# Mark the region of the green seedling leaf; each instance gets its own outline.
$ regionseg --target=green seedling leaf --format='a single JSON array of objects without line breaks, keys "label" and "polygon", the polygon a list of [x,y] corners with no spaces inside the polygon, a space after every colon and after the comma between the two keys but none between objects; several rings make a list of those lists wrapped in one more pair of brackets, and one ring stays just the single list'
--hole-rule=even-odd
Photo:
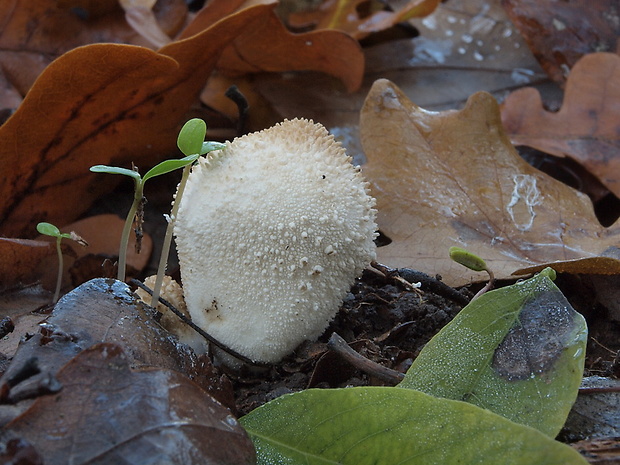
[{"label": "green seedling leaf", "polygon": [[331,390],[312,389],[283,396],[260,407],[240,420],[256,446],[258,465],[280,463],[289,465],[316,464],[368,465],[372,464],[397,465],[468,464],[509,465],[582,465],[588,463],[575,450],[546,436],[535,429],[512,422],[489,411],[465,402],[433,397],[418,391],[388,387],[358,387]]},{"label": "green seedling leaf", "polygon": [[414,362],[399,387],[414,389],[439,397],[466,401],[492,411],[518,423],[533,427],[554,438],[563,425],[577,395],[583,371],[587,336],[587,328],[584,318],[576,312],[550,278],[556,277],[552,269],[547,269],[530,279],[501,289],[488,292],[468,305],[426,345]]},{"label": "green seedling leaf", "polygon": [[454,261],[474,271],[483,271],[487,270],[487,266],[484,260],[476,255],[462,248],[453,246],[454,247],[450,247],[449,252],[450,258]]},{"label": "green seedling leaf", "polygon": [[82,238],[75,234],[69,233],[61,233],[58,227],[50,223],[44,222],[39,222],[36,227],[37,231],[41,234],[53,237],[56,239],[56,248],[58,259],[58,267],[56,287],[55,292],[52,299],[52,303],[56,303],[59,297],[62,283],[63,263],[63,257],[61,247],[61,243],[62,239],[71,239],[83,245],[88,245]]},{"label": "green seedling leaf", "polygon": [[143,182],[146,182],[148,179],[168,173],[184,167],[192,163],[198,159],[200,155],[197,153],[195,153],[180,159],[176,159],[166,160],[158,164],[152,168],[145,174],[143,178]]},{"label": "green seedling leaf", "polygon": [[90,171],[93,172],[99,173],[118,174],[125,175],[133,178],[134,180],[139,181],[141,178],[139,173],[135,171],[128,169],[119,167],[115,167],[104,165],[95,165],[90,167]]},{"label": "green seedling leaf", "polygon": [[36,228],[39,233],[45,235],[57,238],[61,238],[72,239],[71,234],[67,233],[61,233],[58,227],[52,224],[46,222],[38,223]]},{"label": "green seedling leaf", "polygon": [[203,142],[200,154],[203,155],[212,151],[225,149],[226,145],[226,144],[213,141],[206,141],[208,142]]},{"label": "green seedling leaf", "polygon": [[206,134],[207,128],[206,123],[201,119],[195,118],[186,122],[179,133],[177,140],[177,144],[182,153],[186,155],[198,154],[201,151]]}]

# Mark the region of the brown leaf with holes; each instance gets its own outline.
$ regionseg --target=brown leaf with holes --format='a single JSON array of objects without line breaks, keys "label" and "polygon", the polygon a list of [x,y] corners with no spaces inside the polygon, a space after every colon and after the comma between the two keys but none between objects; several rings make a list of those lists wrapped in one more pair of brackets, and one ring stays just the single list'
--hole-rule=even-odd
[{"label": "brown leaf with holes", "polygon": [[[48,221],[61,226],[73,221],[88,207],[91,201],[107,191],[119,181],[119,177],[89,173],[88,168],[96,164],[128,166],[133,162],[143,169],[176,152],[176,137],[187,111],[196,100],[206,80],[215,67],[221,52],[229,45],[240,53],[238,39],[247,44],[255,30],[266,24],[274,25],[273,5],[257,5],[226,17],[200,33],[168,45],[156,52],[140,47],[110,44],[96,44],[77,48],[63,55],[45,69],[18,110],[0,129],[0,171],[6,176],[0,188],[0,234],[16,237],[32,237],[34,225],[41,221]],[[339,50],[354,53],[347,61],[351,66],[330,70],[353,88],[361,75],[361,51],[355,41],[341,33],[326,31],[344,38],[350,48]],[[307,46],[296,53],[309,59],[306,67],[324,69],[325,47],[334,50],[335,43],[317,39],[317,46]],[[260,57],[269,55],[280,44],[261,42],[266,39],[256,37],[250,53],[249,62],[261,61]],[[288,40],[288,36],[269,35],[265,38]],[[287,65],[281,61],[275,63],[275,67]],[[228,71],[240,71],[234,67],[228,67]]]},{"label": "brown leaf with holes", "polygon": [[439,4],[440,0],[411,0],[396,11],[391,11],[385,8],[384,2],[361,0],[326,0],[316,10],[291,13],[287,19],[292,28],[306,29],[310,24],[315,29],[336,29],[346,32],[356,39],[361,39],[372,33],[381,31],[412,18],[427,16],[432,13]]},{"label": "brown leaf with holes", "polygon": [[582,56],[596,52],[613,52],[620,51],[620,5],[617,0],[598,0],[594,2],[586,0],[569,0],[565,1],[547,0],[502,0],[502,3],[512,21],[519,30],[533,53],[550,77],[557,82],[564,83],[571,69]]},{"label": "brown leaf with holes", "polygon": [[602,182],[612,192],[620,198],[620,56],[608,53],[597,53],[584,56],[574,67],[567,81],[563,104],[560,110],[556,113],[545,111],[539,92],[532,88],[520,89],[509,95],[502,106],[502,121],[514,145],[526,145],[559,157],[567,156],[579,162]]},{"label": "brown leaf with holes", "polygon": [[[610,228],[604,228],[598,223],[588,198],[527,164],[515,151],[502,127],[497,102],[488,93],[480,92],[470,97],[465,108],[459,111],[429,112],[415,105],[393,84],[386,80],[377,80],[373,86],[362,110],[360,128],[364,150],[368,159],[364,172],[377,199],[379,229],[393,241],[378,250],[378,261],[394,267],[410,267],[432,274],[440,274],[448,284],[456,286],[487,278],[451,261],[447,253],[450,246],[463,247],[484,258],[499,279],[510,278],[513,272],[520,268],[599,256],[618,246],[620,221]],[[608,268],[597,271],[603,273],[610,272]]]},{"label": "brown leaf with holes", "polygon": [[186,377],[175,371],[162,369],[131,370],[129,361],[119,345],[105,343],[96,345],[80,353],[61,369],[56,378],[61,388],[59,392],[38,398],[26,412],[5,427],[5,439],[20,439],[29,442],[49,465],[72,463],[77,464],[110,463],[138,464],[142,463],[250,465],[255,462],[255,453],[249,437],[230,412]]}]

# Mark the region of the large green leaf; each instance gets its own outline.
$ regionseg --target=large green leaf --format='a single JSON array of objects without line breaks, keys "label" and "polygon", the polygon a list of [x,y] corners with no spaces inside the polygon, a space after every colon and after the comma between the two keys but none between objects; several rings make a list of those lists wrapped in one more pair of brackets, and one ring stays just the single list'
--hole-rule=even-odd
[{"label": "large green leaf", "polygon": [[475,464],[572,465],[587,463],[575,450],[554,440],[532,428],[518,424],[469,403],[433,397],[418,391],[386,387],[361,387],[355,388],[322,390],[312,389],[281,397],[255,410],[240,420],[255,444],[259,464],[308,465],[312,464],[389,465]]},{"label": "large green leaf", "polygon": [[488,409],[516,422],[533,427],[552,437],[559,432],[576,398],[583,371],[587,331],[583,317],[574,310],[550,278],[556,274],[548,268],[531,279],[485,294],[465,307],[450,324],[443,328],[425,347],[413,363],[400,387],[415,389],[435,396],[466,401]]}]

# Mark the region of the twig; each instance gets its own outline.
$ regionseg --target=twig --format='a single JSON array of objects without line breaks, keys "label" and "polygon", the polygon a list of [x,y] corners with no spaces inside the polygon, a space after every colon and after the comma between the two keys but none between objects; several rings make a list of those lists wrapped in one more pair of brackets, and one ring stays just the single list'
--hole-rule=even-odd
[{"label": "twig", "polygon": [[338,354],[353,366],[370,375],[394,385],[400,383],[404,378],[404,374],[381,365],[366,358],[350,347],[344,339],[334,332],[331,336],[327,344],[327,348]]},{"label": "twig", "polygon": [[602,393],[615,393],[620,392],[620,386],[609,386],[607,387],[580,387],[578,391],[580,395],[588,395]]},{"label": "twig", "polygon": [[422,299],[424,292],[420,288],[422,283],[418,282],[414,283],[410,282],[402,277],[398,274],[398,270],[388,267],[377,262],[373,261],[370,265],[369,269],[379,274],[385,278],[391,279],[396,281],[403,286],[408,290],[414,292]]},{"label": "twig", "polygon": [[240,136],[244,135],[246,129],[249,105],[247,100],[243,94],[236,85],[232,85],[225,91],[225,96],[237,105],[238,110],[238,114],[237,135]]}]

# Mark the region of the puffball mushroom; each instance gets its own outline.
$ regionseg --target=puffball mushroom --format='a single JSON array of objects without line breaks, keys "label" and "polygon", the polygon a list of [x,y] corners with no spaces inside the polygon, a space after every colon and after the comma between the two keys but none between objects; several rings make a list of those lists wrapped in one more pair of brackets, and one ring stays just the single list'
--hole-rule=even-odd
[{"label": "puffball mushroom", "polygon": [[265,130],[238,138],[221,150],[210,153],[193,167],[185,188],[174,228],[186,303],[193,322],[230,348],[254,361],[274,363],[280,360],[306,339],[312,340],[320,336],[333,318],[355,279],[375,257],[376,216],[375,203],[359,170],[351,164],[351,159],[323,126],[304,119],[285,121]]}]

